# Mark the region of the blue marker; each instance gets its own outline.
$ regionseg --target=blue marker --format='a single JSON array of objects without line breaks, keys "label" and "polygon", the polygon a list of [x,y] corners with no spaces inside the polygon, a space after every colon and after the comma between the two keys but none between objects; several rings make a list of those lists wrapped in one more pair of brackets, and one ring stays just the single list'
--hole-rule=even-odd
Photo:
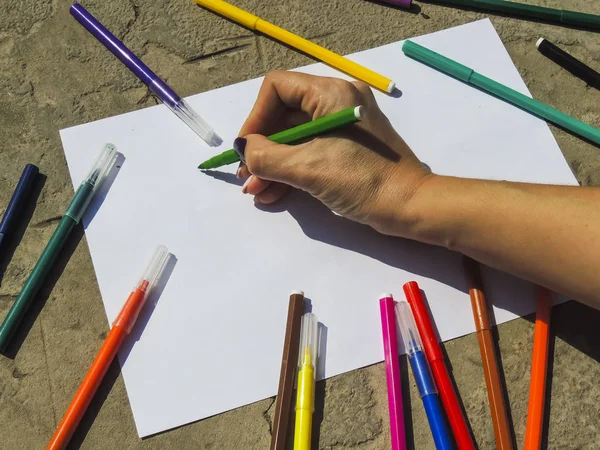
[{"label": "blue marker", "polygon": [[2,242],[3,238],[7,236],[13,229],[18,218],[19,214],[27,200],[39,171],[38,167],[32,164],[27,164],[24,169],[17,185],[0,223],[0,245]]},{"label": "blue marker", "polygon": [[396,316],[403,340],[421,398],[422,399],[435,444],[437,450],[453,450],[452,439],[447,427],[445,420],[444,410],[439,397],[437,388],[433,378],[425,355],[423,351],[423,345],[415,323],[411,309],[407,302],[403,301],[397,303],[395,307],[396,311]]}]

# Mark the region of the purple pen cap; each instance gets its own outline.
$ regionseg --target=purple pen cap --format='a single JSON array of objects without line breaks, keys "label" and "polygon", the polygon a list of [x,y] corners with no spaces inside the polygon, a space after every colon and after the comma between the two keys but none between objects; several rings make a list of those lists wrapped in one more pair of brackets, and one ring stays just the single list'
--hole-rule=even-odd
[{"label": "purple pen cap", "polygon": [[408,9],[411,7],[412,1],[413,0],[381,0],[381,1],[403,8]]}]

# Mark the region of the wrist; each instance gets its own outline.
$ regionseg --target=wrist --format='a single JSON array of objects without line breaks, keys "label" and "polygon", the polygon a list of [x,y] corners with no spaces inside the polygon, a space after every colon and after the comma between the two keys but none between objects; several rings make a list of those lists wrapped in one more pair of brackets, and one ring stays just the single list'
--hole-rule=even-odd
[{"label": "wrist", "polygon": [[458,179],[450,177],[428,173],[415,184],[409,197],[400,206],[395,208],[387,235],[391,234],[429,244],[441,246],[454,250],[459,246],[460,236],[464,229],[461,210],[464,205],[464,196],[459,193]]}]

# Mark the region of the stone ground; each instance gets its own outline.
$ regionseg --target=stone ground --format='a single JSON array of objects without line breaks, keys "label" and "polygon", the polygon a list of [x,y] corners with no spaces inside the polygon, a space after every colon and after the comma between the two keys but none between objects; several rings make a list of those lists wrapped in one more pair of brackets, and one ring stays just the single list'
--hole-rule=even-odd
[{"label": "stone ground", "polygon": [[[36,163],[45,177],[36,188],[37,204],[30,208],[16,235],[0,256],[0,318],[8,310],[74,193],[59,138],[59,129],[156,104],[146,88],[69,15],[70,0],[1,0],[0,21],[0,208],[4,208],[25,163]],[[106,334],[108,326],[82,229],[77,230],[7,356],[0,359],[0,448],[5,449],[33,449],[45,446]],[[271,70],[301,66],[311,62],[309,58],[195,6],[191,0],[85,0],[83,4],[184,96],[260,76]],[[420,2],[410,12],[364,0],[235,0],[236,4],[341,53],[349,53],[469,22],[489,15]],[[93,449],[223,449],[268,448],[273,398],[143,440],[138,439],[118,365],[114,364],[73,440],[72,448]],[[599,312],[573,302],[554,308],[550,405],[547,423],[549,449],[600,449],[600,386],[600,362]],[[542,35],[600,69],[600,38],[594,33],[504,17],[489,16],[534,96],[591,124],[600,125],[600,94],[537,53],[534,43]],[[389,449],[384,367],[380,364],[320,382],[316,438],[321,449]],[[479,449],[494,449],[494,440],[477,340],[474,334],[444,344]],[[531,316],[498,327],[498,335],[517,445],[521,446],[524,438],[533,329]],[[555,128],[551,128],[581,185],[600,185],[600,153],[597,148]],[[405,374],[405,385],[410,386],[409,430],[416,449],[432,449],[433,443],[411,375]],[[532,3],[600,14],[600,3],[583,0],[528,0]]]}]

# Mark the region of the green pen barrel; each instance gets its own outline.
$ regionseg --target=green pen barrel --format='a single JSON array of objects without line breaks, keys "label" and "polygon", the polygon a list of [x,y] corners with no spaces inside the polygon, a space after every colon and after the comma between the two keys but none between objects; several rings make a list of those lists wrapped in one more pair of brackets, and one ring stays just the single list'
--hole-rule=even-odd
[{"label": "green pen barrel", "polygon": [[268,139],[279,144],[288,144],[302,140],[311,137],[315,137],[326,132],[331,131],[340,127],[354,123],[362,119],[363,110],[363,106],[356,106],[347,108],[338,112],[322,117],[298,126],[269,136]]},{"label": "green pen barrel", "polygon": [[[290,144],[308,138],[313,137],[356,122],[362,119],[365,109],[361,106],[347,108],[338,112],[319,118],[296,127],[279,132],[268,137],[269,140],[281,144]],[[219,167],[237,162],[240,160],[235,150],[230,149],[200,164],[199,169],[204,170],[214,169]]]},{"label": "green pen barrel", "polygon": [[94,185],[85,180],[79,187],[65,214],[62,218],[19,294],[0,327],[0,352],[5,352],[17,329],[34,300],[71,233],[73,229],[78,223],[94,193]]},{"label": "green pen barrel", "polygon": [[510,15],[514,15],[548,21],[560,21],[561,14],[561,10],[538,6],[501,0],[431,0],[436,3],[468,7],[503,13]]},{"label": "green pen barrel", "polygon": [[593,29],[600,29],[600,16],[591,14],[577,12],[571,11],[562,11],[561,18],[561,22],[569,25],[588,28]]},{"label": "green pen barrel", "polygon": [[591,14],[557,9],[546,7],[501,0],[431,0],[432,3],[443,4],[453,6],[459,6],[501,13],[514,16],[564,24],[594,29],[600,29],[600,16]]},{"label": "green pen barrel", "polygon": [[501,84],[478,73],[474,72],[471,77],[469,83],[498,98],[512,104],[517,107],[526,111],[593,142],[600,145],[600,130],[597,129],[537,100],[531,98]]},{"label": "green pen barrel", "polygon": [[72,230],[77,224],[71,217],[64,215],[31,273],[0,327],[0,352],[4,352],[10,342],[27,311],[33,302],[43,283],[54,264],[61,250],[68,238]]},{"label": "green pen barrel", "polygon": [[600,130],[578,120],[556,109],[497,82],[476,72],[472,69],[411,41],[406,41],[403,45],[402,50],[405,55],[430,66],[444,73],[479,89],[486,93],[498,98],[567,130],[590,141],[600,145]]}]

